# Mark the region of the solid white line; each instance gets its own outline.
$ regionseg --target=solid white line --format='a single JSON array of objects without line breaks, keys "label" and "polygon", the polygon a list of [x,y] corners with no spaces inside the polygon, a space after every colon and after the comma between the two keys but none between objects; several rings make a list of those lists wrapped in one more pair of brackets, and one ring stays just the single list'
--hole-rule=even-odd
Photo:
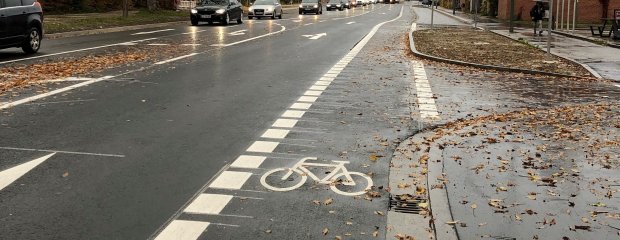
[{"label": "solid white line", "polygon": [[272,126],[274,127],[285,128],[293,128],[296,124],[298,121],[299,120],[285,119],[277,119]]},{"label": "solid white line", "polygon": [[117,157],[122,158],[126,155],[108,154],[97,153],[81,152],[66,151],[56,150],[36,149],[23,148],[9,147],[0,147],[0,149],[8,150],[27,151],[45,152],[60,153],[72,154],[81,155],[101,156],[108,157]]},{"label": "solid white line", "polygon": [[55,154],[56,153],[52,153],[47,155],[16,166],[2,171],[0,174],[0,191],[31,170]]},{"label": "solid white line", "polygon": [[39,102],[25,103],[25,105],[41,105],[54,104],[69,103],[73,103],[82,102],[93,101],[97,99],[84,99],[82,100],[72,100],[62,101],[44,102]]},{"label": "solid white line", "polygon": [[145,45],[152,46],[168,46],[169,44],[154,43],[150,43],[152,44],[147,44]]},{"label": "solid white line", "polygon": [[146,32],[140,32],[132,34],[130,35],[142,35],[156,33],[160,32],[171,31],[175,29],[161,29],[163,30],[158,30]]},{"label": "solid white line", "polygon": [[243,185],[250,177],[253,174],[248,172],[226,171],[223,171],[209,186],[209,188],[226,189],[240,189]]},{"label": "solid white line", "polygon": [[288,134],[290,131],[291,130],[277,129],[269,129],[263,133],[261,137],[264,138],[265,138],[284,139]]},{"label": "solid white line", "polygon": [[240,155],[230,166],[230,167],[239,168],[252,168],[254,169],[259,167],[266,158],[267,157],[261,156],[260,156]]},{"label": "solid white line", "polygon": [[72,90],[77,88],[95,83],[101,81],[112,78],[112,76],[106,76],[104,77],[95,79],[83,82],[77,84],[62,88],[58,89],[45,93],[26,98],[12,102],[7,103],[2,105],[0,105],[0,110],[5,109],[36,100],[50,96],[60,93]]},{"label": "solid white line", "polygon": [[206,230],[210,223],[208,222],[195,221],[179,220],[173,220],[154,240],[195,240]]},{"label": "solid white line", "polygon": [[246,42],[261,38],[262,38],[276,34],[280,33],[286,30],[286,27],[282,26],[281,25],[281,29],[279,31],[273,32],[266,34],[250,38],[235,42],[226,44],[214,44],[210,46],[215,46],[226,47],[235,45]]},{"label": "solid white line", "polygon": [[249,152],[253,152],[270,153],[279,145],[279,142],[265,141],[256,141],[245,151]]},{"label": "solid white line", "polygon": [[291,110],[286,110],[281,116],[281,117],[288,118],[302,118],[305,113],[305,111]]},{"label": "solid white line", "polygon": [[232,195],[210,194],[202,194],[196,198],[193,202],[188,205],[184,212],[188,213],[201,214],[207,214],[214,215],[219,214],[230,201],[233,197]]},{"label": "solid white line", "polygon": [[162,61],[155,63],[155,65],[159,65],[175,61],[189,57],[199,54],[197,53],[190,53],[192,54],[185,55],[170,59]]},{"label": "solid white line", "polygon": [[50,54],[41,55],[32,57],[18,59],[0,62],[0,65],[4,64],[17,62],[29,60],[42,58],[52,56],[61,55],[71,53],[79,52],[104,48],[121,45],[129,43],[135,43],[140,42],[157,39],[158,38],[146,38],[148,39],[143,39],[134,41],[119,43],[105,45],[94,47],[79,49],[68,51]]},{"label": "solid white line", "polygon": [[40,83],[48,83],[61,82],[78,81],[87,81],[95,79],[95,78],[77,77],[66,77],[68,78],[54,79],[50,80],[46,80],[38,81]]}]

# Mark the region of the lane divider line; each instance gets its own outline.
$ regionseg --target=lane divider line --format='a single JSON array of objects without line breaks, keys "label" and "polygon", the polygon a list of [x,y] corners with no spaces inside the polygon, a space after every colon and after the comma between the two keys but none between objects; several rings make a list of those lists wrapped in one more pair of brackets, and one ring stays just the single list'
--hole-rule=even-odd
[{"label": "lane divider line", "polygon": [[[281,116],[281,117],[286,118],[302,118],[306,111],[292,110],[286,110]],[[292,105],[291,108],[294,108]],[[299,108],[297,109],[301,109],[303,108]],[[308,108],[310,107],[309,105]]]},{"label": "lane divider line", "polygon": [[219,176],[215,178],[213,182],[209,186],[209,188],[224,189],[240,189],[251,176],[253,174],[248,172],[228,171],[223,171]]},{"label": "lane divider line", "polygon": [[199,214],[203,214],[214,215],[219,214],[230,201],[233,197],[232,195],[212,194],[201,194],[191,203],[185,208],[184,212],[188,213]]},{"label": "lane divider line", "polygon": [[261,139],[262,138],[283,139],[289,134],[290,130],[280,129],[271,129],[271,128],[267,130],[261,135]]},{"label": "lane divider line", "polygon": [[160,29],[162,30],[158,30],[146,32],[140,32],[132,34],[130,34],[134,36],[137,35],[142,35],[155,33],[162,32],[171,31],[175,29]]},{"label": "lane divider line", "polygon": [[195,221],[179,220],[173,220],[154,240],[175,240],[196,239],[204,232],[205,232],[210,223],[208,222]]},{"label": "lane divider line", "polygon": [[272,127],[285,128],[294,128],[298,121],[299,120],[289,119],[277,119],[272,125]]},{"label": "lane divider line", "polygon": [[420,113],[421,119],[432,120],[440,120],[440,118],[431,88],[430,84],[428,80],[426,72],[422,63],[417,61],[412,61],[412,67],[414,74],[412,88],[415,88],[418,106]]},{"label": "lane divider line", "polygon": [[250,152],[270,153],[279,145],[279,142],[267,141],[256,141],[245,151]]},{"label": "lane divider line", "polygon": [[193,56],[198,55],[198,53],[193,53],[189,54],[181,56],[166,60],[155,63],[153,64],[158,65],[169,63],[172,62],[186,58]]},{"label": "lane divider line", "polygon": [[230,166],[230,167],[237,168],[259,168],[259,167],[266,159],[266,157],[262,156],[242,155],[240,155]]}]

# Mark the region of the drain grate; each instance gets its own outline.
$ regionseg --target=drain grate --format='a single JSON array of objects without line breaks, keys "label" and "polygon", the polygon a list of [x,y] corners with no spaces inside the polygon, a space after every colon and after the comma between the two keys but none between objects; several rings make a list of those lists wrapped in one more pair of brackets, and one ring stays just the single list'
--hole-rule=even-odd
[{"label": "drain grate", "polygon": [[389,210],[397,212],[413,214],[418,214],[423,210],[418,204],[427,202],[427,199],[421,197],[417,197],[409,196],[403,199],[400,195],[390,195]]}]

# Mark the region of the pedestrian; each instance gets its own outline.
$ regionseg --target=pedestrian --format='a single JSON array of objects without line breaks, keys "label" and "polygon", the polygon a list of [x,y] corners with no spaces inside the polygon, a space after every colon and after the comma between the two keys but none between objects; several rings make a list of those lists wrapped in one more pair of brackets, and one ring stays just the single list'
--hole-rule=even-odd
[{"label": "pedestrian", "polygon": [[536,35],[537,34],[537,29],[540,28],[539,32],[538,33],[541,37],[542,36],[543,30],[542,22],[545,12],[544,6],[543,5],[541,1],[537,1],[533,8],[531,9],[530,14],[531,17],[534,24],[534,35]]}]

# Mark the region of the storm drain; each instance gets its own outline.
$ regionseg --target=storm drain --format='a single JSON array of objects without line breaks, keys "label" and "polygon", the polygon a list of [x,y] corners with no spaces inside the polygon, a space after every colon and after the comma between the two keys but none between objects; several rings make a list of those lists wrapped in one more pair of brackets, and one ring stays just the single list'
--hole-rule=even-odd
[{"label": "storm drain", "polygon": [[424,209],[419,206],[420,203],[427,203],[427,199],[420,197],[414,197],[410,195],[403,197],[400,195],[390,195],[389,210],[392,211],[403,213],[415,214],[419,214]]}]

